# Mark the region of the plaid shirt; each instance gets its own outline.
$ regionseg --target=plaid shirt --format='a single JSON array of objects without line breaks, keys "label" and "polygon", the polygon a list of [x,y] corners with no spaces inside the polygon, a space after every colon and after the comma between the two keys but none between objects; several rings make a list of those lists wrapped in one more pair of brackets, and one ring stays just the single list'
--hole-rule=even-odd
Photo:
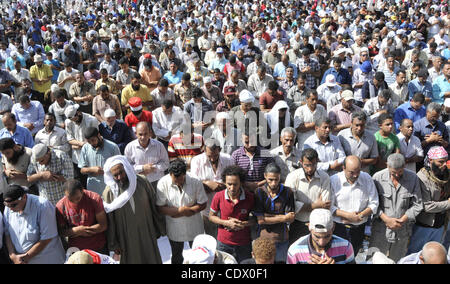
[{"label": "plaid shirt", "polygon": [[[57,150],[51,150],[51,157],[50,161],[48,165],[42,165],[36,161],[32,160],[28,168],[27,172],[27,176],[46,171],[50,171],[55,174],[64,176],[66,180],[74,177],[74,172],[73,168],[72,159],[65,153],[61,151]],[[64,182],[54,181],[38,181],[39,195],[47,199],[55,206],[60,199],[64,197],[64,193],[63,186]]]},{"label": "plaid shirt", "polygon": [[[299,58],[298,60],[297,58],[296,65],[297,65],[300,72],[301,72],[301,70],[309,66],[310,67],[312,72],[315,72],[320,71],[320,66],[317,60],[310,58],[310,60],[308,64],[303,58]],[[306,86],[311,89],[315,89],[316,87],[316,82],[317,80],[312,74],[306,73]]]}]

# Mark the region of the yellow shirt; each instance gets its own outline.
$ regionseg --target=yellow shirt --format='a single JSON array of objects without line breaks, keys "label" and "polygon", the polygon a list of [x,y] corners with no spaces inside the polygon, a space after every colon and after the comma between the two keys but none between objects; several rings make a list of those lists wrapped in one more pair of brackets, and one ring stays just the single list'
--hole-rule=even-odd
[{"label": "yellow shirt", "polygon": [[[152,101],[153,99],[150,94],[150,91],[146,85],[140,84],[140,89],[137,91],[134,90],[131,85],[128,85],[122,90],[121,103],[124,106],[128,104],[128,100],[133,97],[137,97],[141,98],[143,103],[145,102]],[[144,107],[145,110],[148,110],[148,108]]]},{"label": "yellow shirt", "polygon": [[[33,79],[41,80],[50,79],[53,75],[53,73],[50,66],[49,65],[43,64],[40,68],[36,65],[31,66],[30,71],[30,78]],[[33,81],[34,90],[35,90],[41,93],[45,93],[46,91],[50,90],[52,84],[50,80],[43,84],[38,84],[34,82]]]}]

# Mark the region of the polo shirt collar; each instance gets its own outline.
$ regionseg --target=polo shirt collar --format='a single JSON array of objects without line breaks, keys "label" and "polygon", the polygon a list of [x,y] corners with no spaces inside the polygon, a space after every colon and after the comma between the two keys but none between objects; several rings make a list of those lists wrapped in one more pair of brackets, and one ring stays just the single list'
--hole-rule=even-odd
[{"label": "polo shirt collar", "polygon": [[[239,199],[240,201],[245,200],[246,197],[244,189],[241,186],[241,193]],[[230,200],[229,196],[228,195],[228,189],[226,189],[225,192],[225,198],[226,200]]]}]

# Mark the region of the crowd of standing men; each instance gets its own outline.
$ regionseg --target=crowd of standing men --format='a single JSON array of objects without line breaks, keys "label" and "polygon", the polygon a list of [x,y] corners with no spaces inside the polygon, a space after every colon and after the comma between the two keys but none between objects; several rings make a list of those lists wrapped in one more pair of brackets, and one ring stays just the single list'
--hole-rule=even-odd
[{"label": "crowd of standing men", "polygon": [[[167,235],[171,249],[171,263],[311,263],[318,264],[355,263],[359,253],[368,263],[447,263],[450,235],[448,228],[450,213],[450,60],[450,13],[446,1],[312,0],[267,1],[178,0],[162,1],[138,0],[106,1],[54,0],[44,1],[18,0],[2,4],[0,15],[0,139],[1,165],[0,263],[163,263],[157,239]],[[186,241],[191,249],[183,252]]]}]

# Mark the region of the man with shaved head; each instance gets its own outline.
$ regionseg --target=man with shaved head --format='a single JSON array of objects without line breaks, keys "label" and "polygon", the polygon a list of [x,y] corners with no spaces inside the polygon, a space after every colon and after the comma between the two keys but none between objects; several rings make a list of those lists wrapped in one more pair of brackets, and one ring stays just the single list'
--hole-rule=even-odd
[{"label": "man with shaved head", "polygon": [[450,264],[450,258],[444,246],[438,242],[432,241],[425,244],[422,250],[416,253],[407,256],[401,259],[398,264]]},{"label": "man with shaved head", "polygon": [[125,155],[130,162],[137,174],[142,174],[146,176],[147,180],[151,183],[154,188],[156,188],[158,180],[164,176],[164,172],[169,166],[169,161],[168,154],[163,144],[157,140],[152,138],[153,134],[153,130],[150,124],[146,122],[139,122],[136,127],[136,135],[137,139],[128,144],[125,149]]},{"label": "man with shaved head", "polygon": [[336,226],[334,234],[348,240],[352,244],[356,256],[361,246],[364,238],[365,226],[369,216],[377,212],[379,202],[378,195],[375,185],[370,175],[361,170],[361,160],[356,156],[347,156],[344,161],[343,166],[343,171],[331,176],[330,181],[332,190],[334,193],[333,202],[330,211],[332,212]]}]

